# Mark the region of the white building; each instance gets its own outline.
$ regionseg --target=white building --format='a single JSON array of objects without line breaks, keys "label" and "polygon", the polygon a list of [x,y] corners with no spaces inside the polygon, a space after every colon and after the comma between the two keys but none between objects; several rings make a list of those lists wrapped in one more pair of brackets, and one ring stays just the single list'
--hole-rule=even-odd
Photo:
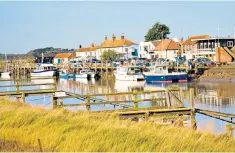
[{"label": "white building", "polygon": [[107,36],[105,36],[105,39],[101,44],[98,49],[96,56],[97,59],[101,59],[101,56],[104,51],[113,50],[118,54],[119,54],[120,59],[126,59],[136,57],[138,57],[138,45],[131,41],[125,38],[122,34],[120,39],[116,39],[116,37],[117,36],[113,35],[111,40],[108,40]]},{"label": "white building", "polygon": [[59,64],[68,63],[69,60],[73,57],[73,53],[60,53],[56,54],[56,56],[54,58],[54,64]]},{"label": "white building", "polygon": [[151,59],[155,58],[155,51],[152,50],[155,49],[158,44],[159,44],[161,40],[154,40],[156,41],[143,42],[145,41],[141,42],[140,41],[139,48],[139,58],[144,58]]},{"label": "white building", "polygon": [[175,56],[176,58],[180,53],[180,45],[179,43],[174,41],[175,40],[167,39],[163,39],[157,46],[153,51],[155,51],[155,56],[156,54],[157,58],[166,58],[170,60],[175,60]]},{"label": "white building", "polygon": [[86,60],[90,58],[96,58],[97,56],[98,46],[95,46],[93,42],[90,47],[83,48],[83,47],[78,49],[76,52],[76,58],[77,58],[81,60]]}]

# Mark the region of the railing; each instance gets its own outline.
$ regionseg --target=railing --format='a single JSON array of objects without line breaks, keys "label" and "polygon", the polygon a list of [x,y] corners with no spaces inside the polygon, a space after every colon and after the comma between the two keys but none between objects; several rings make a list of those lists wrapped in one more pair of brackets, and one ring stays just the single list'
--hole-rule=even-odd
[{"label": "railing", "polygon": [[[52,93],[56,92],[56,78],[54,77],[46,77],[42,78],[35,78],[20,80],[22,79],[6,79],[0,80],[0,82],[8,82],[10,81],[15,83],[12,85],[1,85],[0,88],[1,88],[5,89],[11,87],[15,87],[16,90],[1,91],[0,94],[0,96],[9,96],[14,95],[16,96],[21,95],[22,101],[25,102],[25,96],[29,95],[30,94],[39,94]],[[45,83],[27,84],[21,84],[20,81],[40,80],[45,80],[48,79],[53,79],[53,83]],[[36,90],[32,89],[26,90],[21,90],[20,87],[26,87],[39,86],[43,86],[41,85],[52,86],[46,89],[42,89]]]},{"label": "railing", "polygon": [[[55,107],[62,106],[86,106],[86,110],[90,112],[90,106],[93,105],[103,105],[108,104],[116,106],[120,106],[124,108],[128,108],[133,106],[126,104],[128,103],[133,103],[134,108],[138,108],[138,103],[141,102],[160,102],[165,106],[169,108],[170,107],[174,106],[179,107],[177,106],[181,107],[183,106],[182,97],[182,91],[177,89],[176,90],[170,89],[172,90],[164,90],[144,91],[139,91],[135,90],[132,92],[123,92],[111,93],[91,94],[83,95],[77,94],[67,93],[67,96],[56,97],[52,97],[52,102]],[[99,96],[120,96],[122,95],[132,95],[132,99],[128,100],[116,101],[112,101],[104,99],[96,98]],[[64,99],[68,99],[69,98],[75,98],[83,101],[83,103],[75,104],[65,104],[61,101]],[[148,94],[152,94],[153,93],[160,93],[160,94],[152,98],[148,98],[140,99],[139,100],[138,95]],[[60,104],[59,105],[57,99],[61,100]]]}]

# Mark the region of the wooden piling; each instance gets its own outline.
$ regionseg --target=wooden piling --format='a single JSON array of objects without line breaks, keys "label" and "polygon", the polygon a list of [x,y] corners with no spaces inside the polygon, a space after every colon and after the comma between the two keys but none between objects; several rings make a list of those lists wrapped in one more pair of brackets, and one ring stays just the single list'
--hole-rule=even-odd
[{"label": "wooden piling", "polygon": [[51,102],[53,106],[53,109],[57,108],[57,100],[53,94],[51,97]]},{"label": "wooden piling", "polygon": [[227,124],[226,127],[226,134],[230,137],[232,137],[232,129],[231,125]]},{"label": "wooden piling", "polygon": [[194,88],[190,88],[189,91],[189,98],[190,102],[191,114],[191,127],[192,129],[196,129],[197,128],[196,125],[195,113],[194,100]]},{"label": "wooden piling", "polygon": [[86,111],[88,111],[89,113],[90,109],[90,97],[89,94],[86,98]]},{"label": "wooden piling", "polygon": [[22,93],[21,98],[23,103],[27,102],[25,100],[25,93]]},{"label": "wooden piling", "polygon": [[138,108],[138,94],[137,96],[138,92],[139,91],[135,90],[133,92],[133,96],[134,108]]}]

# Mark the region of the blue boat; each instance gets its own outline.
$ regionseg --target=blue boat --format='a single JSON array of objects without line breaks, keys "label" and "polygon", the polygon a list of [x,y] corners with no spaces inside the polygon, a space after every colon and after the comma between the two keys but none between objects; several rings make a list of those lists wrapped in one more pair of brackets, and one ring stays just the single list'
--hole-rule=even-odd
[{"label": "blue boat", "polygon": [[187,82],[188,80],[188,74],[185,72],[169,72],[168,67],[169,66],[165,64],[163,65],[155,65],[149,68],[147,72],[143,72],[144,77],[147,83],[157,83],[161,82],[165,83],[180,82]]}]

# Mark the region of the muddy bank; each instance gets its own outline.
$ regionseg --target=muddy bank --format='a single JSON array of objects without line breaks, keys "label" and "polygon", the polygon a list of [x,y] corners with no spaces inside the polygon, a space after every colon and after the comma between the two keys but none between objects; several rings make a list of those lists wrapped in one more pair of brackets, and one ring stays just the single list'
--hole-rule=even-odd
[{"label": "muddy bank", "polygon": [[200,82],[235,82],[235,68],[212,68],[210,69],[205,71],[204,74],[199,77]]}]

